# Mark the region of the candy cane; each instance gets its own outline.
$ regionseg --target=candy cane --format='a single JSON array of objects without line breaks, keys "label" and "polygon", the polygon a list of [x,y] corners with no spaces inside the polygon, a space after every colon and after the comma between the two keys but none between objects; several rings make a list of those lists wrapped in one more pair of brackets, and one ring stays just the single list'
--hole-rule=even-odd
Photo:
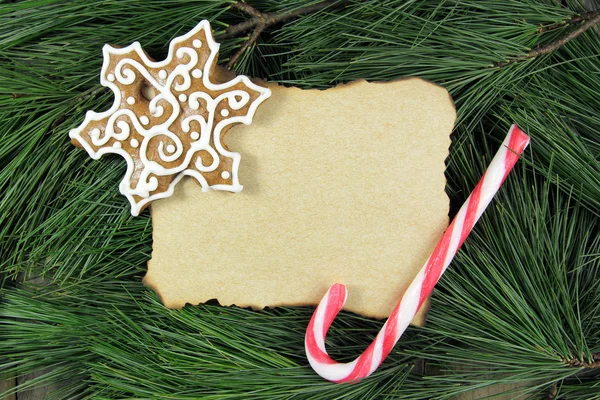
[{"label": "candy cane", "polygon": [[477,185],[441,238],[431,255],[408,288],[371,345],[354,361],[347,363],[338,363],[329,357],[325,348],[325,339],[328,329],[346,301],[347,293],[346,287],[338,283],[331,286],[315,311],[307,328],[305,339],[306,354],[312,368],[323,378],[338,383],[356,380],[369,376],[375,371],[391,351],[448,266],[470,232],[514,166],[529,142],[529,137],[514,124],[502,145]]}]

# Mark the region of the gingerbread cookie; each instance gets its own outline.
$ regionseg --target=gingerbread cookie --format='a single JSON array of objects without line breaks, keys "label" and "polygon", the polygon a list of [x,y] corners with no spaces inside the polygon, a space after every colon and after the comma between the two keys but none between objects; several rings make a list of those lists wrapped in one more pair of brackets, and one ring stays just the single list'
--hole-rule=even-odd
[{"label": "gingerbread cookie", "polygon": [[119,154],[127,161],[127,170],[119,190],[131,202],[131,213],[136,216],[153,200],[170,196],[179,180],[186,175],[194,177],[202,186],[203,190],[215,189],[237,192],[243,189],[238,180],[239,154],[228,150],[222,141],[227,130],[235,123],[250,124],[257,108],[271,94],[270,90],[254,83],[247,76],[238,76],[223,83],[216,83],[215,76],[219,45],[213,39],[209,23],[205,19],[187,34],[171,41],[167,58],[160,62],[152,61],[137,42],[123,48],[116,48],[106,44],[103,49],[104,61],[101,72],[101,84],[113,91],[115,99],[111,109],[101,113],[88,111],[84,123],[69,132],[74,145],[84,148],[92,158],[97,159],[107,153]]}]

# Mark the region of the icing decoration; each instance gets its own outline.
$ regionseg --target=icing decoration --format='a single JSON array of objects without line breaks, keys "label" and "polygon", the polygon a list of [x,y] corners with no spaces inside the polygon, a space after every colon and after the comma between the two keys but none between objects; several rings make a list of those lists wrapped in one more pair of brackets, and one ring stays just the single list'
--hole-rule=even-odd
[{"label": "icing decoration", "polygon": [[427,298],[480,217],[518,160],[528,143],[530,138],[514,124],[503,143],[478,184],[452,221],[423,267],[412,282],[370,346],[356,359],[347,363],[338,363],[329,357],[325,348],[325,338],[329,328],[346,301],[347,293],[346,287],[338,283],[331,286],[318,306],[309,323],[305,337],[305,348],[308,360],[312,368],[323,378],[338,383],[362,379],[372,374],[389,354],[423,303]]},{"label": "icing decoration", "polygon": [[258,106],[271,95],[270,90],[254,83],[247,77],[241,75],[222,83],[216,83],[216,62],[220,45],[213,40],[209,22],[204,20],[188,33],[171,41],[167,58],[159,62],[152,61],[137,42],[123,48],[116,48],[106,44],[103,48],[104,61],[101,72],[100,83],[114,92],[114,103],[110,109],[100,113],[88,111],[83,123],[69,133],[73,144],[84,148],[92,158],[97,159],[107,153],[119,154],[127,161],[127,170],[119,188],[130,202],[132,215],[137,215],[153,200],[170,196],[179,180],[184,176],[192,176],[200,183],[204,191],[212,189],[238,192],[242,189],[238,175],[240,155],[227,149],[222,140],[227,130],[235,123],[250,124]]}]

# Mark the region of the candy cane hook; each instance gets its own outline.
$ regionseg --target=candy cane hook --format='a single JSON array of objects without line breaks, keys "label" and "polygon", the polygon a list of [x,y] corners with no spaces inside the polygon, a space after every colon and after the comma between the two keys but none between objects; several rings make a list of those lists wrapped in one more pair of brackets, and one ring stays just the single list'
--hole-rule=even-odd
[{"label": "candy cane hook", "polygon": [[346,301],[347,293],[346,287],[338,283],[331,286],[315,311],[307,328],[305,339],[306,354],[312,368],[322,377],[331,381],[340,383],[365,378],[375,371],[391,351],[425,300],[429,296],[437,282],[448,266],[470,232],[514,166],[529,142],[529,137],[517,126],[513,125],[497,153],[474,190],[465,202],[443,235],[427,261],[408,288],[371,345],[354,361],[347,363],[338,363],[329,357],[325,348],[325,338],[329,328]]}]

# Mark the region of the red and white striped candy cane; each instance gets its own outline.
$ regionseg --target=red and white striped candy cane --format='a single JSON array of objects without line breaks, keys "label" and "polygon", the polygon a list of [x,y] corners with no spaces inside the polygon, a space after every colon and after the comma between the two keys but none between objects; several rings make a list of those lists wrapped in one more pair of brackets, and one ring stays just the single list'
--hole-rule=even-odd
[{"label": "red and white striped candy cane", "polygon": [[390,352],[425,300],[431,293],[437,282],[492,199],[528,144],[530,138],[514,124],[502,145],[478,184],[452,221],[423,267],[408,288],[371,345],[354,361],[347,363],[338,363],[329,357],[325,348],[325,339],[328,329],[346,301],[347,293],[346,287],[338,283],[331,286],[315,311],[308,326],[305,339],[306,354],[312,368],[322,377],[331,381],[340,383],[365,378],[374,372]]}]

